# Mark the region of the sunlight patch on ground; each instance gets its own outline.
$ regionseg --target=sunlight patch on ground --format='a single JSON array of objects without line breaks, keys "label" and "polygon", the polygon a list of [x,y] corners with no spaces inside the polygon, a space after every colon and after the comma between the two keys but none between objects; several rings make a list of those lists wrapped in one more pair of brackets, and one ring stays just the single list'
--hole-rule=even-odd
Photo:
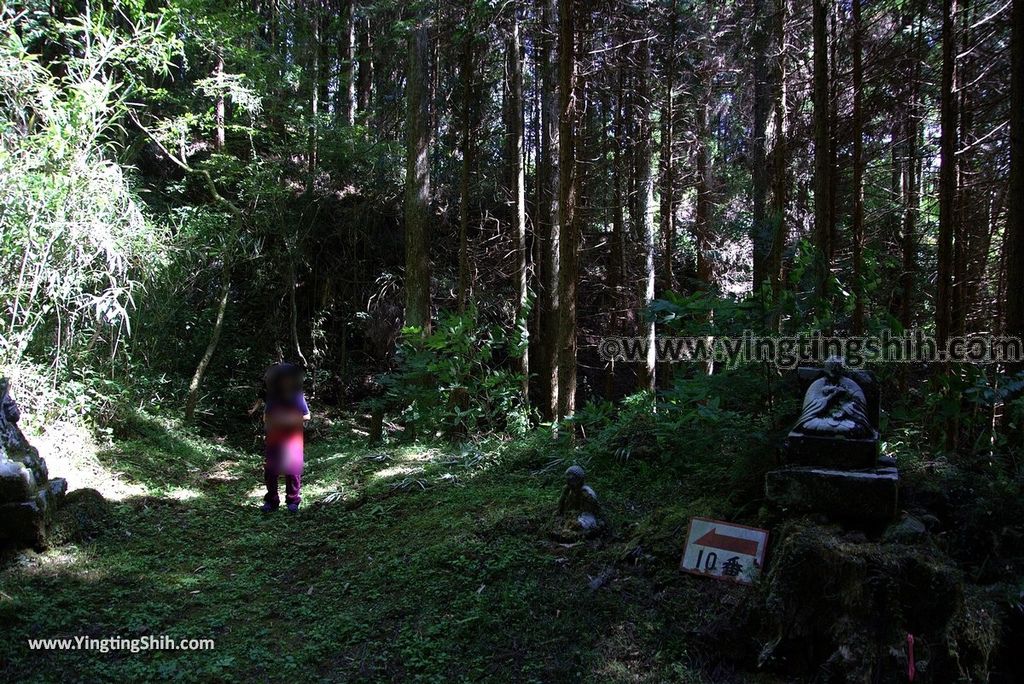
[{"label": "sunlight patch on ground", "polygon": [[346,458],[349,454],[342,452],[338,452],[327,456],[321,457],[318,459],[318,463],[325,463]]},{"label": "sunlight patch on ground", "polygon": [[[410,448],[409,450],[386,454],[387,458],[384,462],[388,462],[392,464],[373,473],[371,477],[376,480],[383,480],[399,476],[423,473],[426,465],[438,459],[444,453],[435,449],[424,449]],[[371,457],[371,461],[378,459]]]},{"label": "sunlight patch on ground", "polygon": [[172,499],[180,501],[185,501],[195,499],[201,497],[201,493],[191,489],[181,488],[175,488],[170,490],[166,494],[166,498]]},{"label": "sunlight patch on ground", "polygon": [[[347,451],[323,450],[316,446],[307,451],[302,491],[304,506],[315,502],[324,504],[351,503],[367,495],[368,484],[374,491],[384,486],[384,491],[424,489],[437,485],[463,486],[488,470],[496,463],[495,458],[487,455],[477,447],[464,446],[457,450],[425,447],[419,443],[400,446],[377,445],[371,448]],[[256,502],[261,501],[266,489],[259,484],[254,484],[244,496],[249,501]],[[278,488],[283,501],[285,488],[282,478]]]},{"label": "sunlight patch on ground", "polygon": [[37,575],[42,576],[58,574],[63,578],[73,577],[82,580],[92,582],[101,581],[107,577],[106,572],[98,569],[88,562],[88,556],[80,551],[76,546],[69,545],[48,550],[42,553],[24,551],[18,554],[15,561],[15,566],[23,574],[27,576]]},{"label": "sunlight patch on ground", "polygon": [[373,474],[373,478],[379,480],[386,479],[401,475],[406,475],[416,473],[422,473],[424,469],[420,466],[404,465],[396,465],[378,471]]},{"label": "sunlight patch on ground", "polygon": [[328,504],[344,503],[355,500],[358,498],[350,488],[335,482],[333,483],[325,483],[318,486],[304,487],[302,493],[304,502],[311,503],[315,501]]},{"label": "sunlight patch on ground", "polygon": [[111,470],[103,465],[97,457],[99,446],[90,431],[84,426],[61,421],[49,423],[41,430],[33,431],[28,437],[29,441],[38,448],[41,455],[46,461],[50,478],[61,477],[67,479],[69,491],[84,488],[96,488],[106,499],[121,500],[134,496],[146,495],[145,486],[125,480],[123,474]]},{"label": "sunlight patch on ground", "polygon": [[243,479],[242,464],[235,460],[223,460],[218,462],[204,474],[205,479],[207,483],[216,484],[224,484],[238,481]]}]

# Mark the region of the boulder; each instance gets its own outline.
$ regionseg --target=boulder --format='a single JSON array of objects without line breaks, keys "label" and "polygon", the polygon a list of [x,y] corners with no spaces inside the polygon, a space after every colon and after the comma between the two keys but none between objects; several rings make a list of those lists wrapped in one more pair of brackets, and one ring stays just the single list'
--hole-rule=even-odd
[{"label": "boulder", "polygon": [[98,490],[85,488],[73,491],[67,494],[62,505],[53,517],[47,531],[50,543],[76,543],[87,542],[97,537],[110,527],[112,518],[111,505]]},{"label": "boulder", "polygon": [[[795,520],[780,528],[770,567],[762,585],[760,665],[764,668],[822,682],[865,683],[907,681],[908,636],[913,636],[915,664],[921,682],[984,681],[996,640],[988,637],[998,631],[998,614],[978,607],[954,562],[930,544],[914,545],[871,541],[862,534],[844,532],[839,528]],[[977,628],[965,627],[980,622]]]},{"label": "boulder", "polygon": [[921,542],[928,538],[928,528],[922,520],[908,514],[904,514],[902,518],[888,527],[884,533],[883,540],[890,543],[898,543],[911,544]]}]

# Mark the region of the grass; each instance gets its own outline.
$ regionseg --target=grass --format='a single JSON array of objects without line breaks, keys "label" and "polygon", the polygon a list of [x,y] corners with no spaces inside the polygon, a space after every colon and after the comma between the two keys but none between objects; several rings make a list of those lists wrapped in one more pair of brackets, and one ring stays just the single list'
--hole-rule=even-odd
[{"label": "grass", "polygon": [[[0,679],[7,681],[110,680],[233,681],[302,680],[698,682],[711,671],[728,678],[732,666],[718,660],[714,634],[748,590],[683,575],[676,570],[687,518],[717,513],[718,502],[699,497],[699,483],[683,483],[661,475],[658,466],[641,460],[614,462],[594,454],[574,454],[540,434],[520,443],[488,442],[466,446],[362,446],[350,423],[339,419],[308,441],[303,510],[259,515],[260,458],[193,434],[173,422],[140,414],[115,444],[96,456],[111,476],[131,484],[136,492],[114,502],[114,522],[94,540],[16,556],[0,568],[0,619],[5,627],[0,646]],[[591,482],[605,501],[613,532],[606,540],[560,545],[550,537],[564,466],[578,457],[587,463]],[[131,638],[145,635],[215,639],[213,651],[88,652],[28,650],[27,639],[78,636]]]}]

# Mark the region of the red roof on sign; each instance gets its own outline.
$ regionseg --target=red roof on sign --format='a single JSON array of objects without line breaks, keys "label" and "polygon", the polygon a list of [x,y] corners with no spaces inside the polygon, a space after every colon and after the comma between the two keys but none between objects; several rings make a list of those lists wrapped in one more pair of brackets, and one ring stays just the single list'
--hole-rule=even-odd
[{"label": "red roof on sign", "polygon": [[756,541],[717,533],[717,528],[713,528],[694,542],[695,544],[719,549],[751,556],[756,556],[758,551],[758,545]]}]

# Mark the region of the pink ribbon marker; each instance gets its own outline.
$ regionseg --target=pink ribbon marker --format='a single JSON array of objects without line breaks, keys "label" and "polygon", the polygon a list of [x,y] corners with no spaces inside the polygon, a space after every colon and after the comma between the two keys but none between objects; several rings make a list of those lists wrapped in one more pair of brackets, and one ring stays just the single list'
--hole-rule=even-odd
[{"label": "pink ribbon marker", "polygon": [[916,675],[916,671],[914,653],[914,638],[912,634],[908,632],[907,637],[907,655],[908,661],[907,676],[909,682],[914,682]]}]

